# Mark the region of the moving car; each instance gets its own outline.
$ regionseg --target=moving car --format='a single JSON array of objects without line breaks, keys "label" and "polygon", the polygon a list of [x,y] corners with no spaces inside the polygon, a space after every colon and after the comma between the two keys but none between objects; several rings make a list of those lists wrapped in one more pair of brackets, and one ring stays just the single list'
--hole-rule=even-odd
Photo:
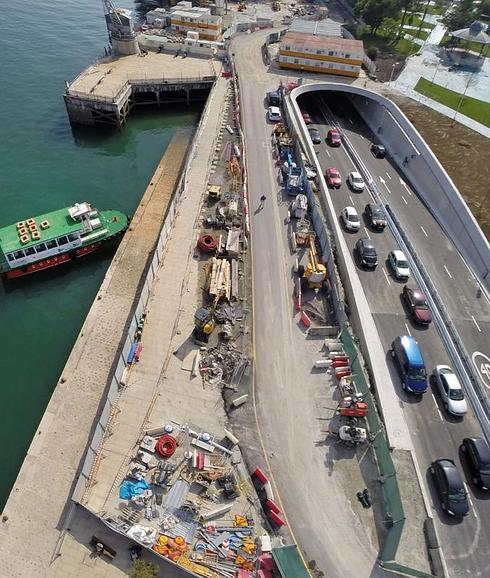
[{"label": "moving car", "polygon": [[456,517],[462,517],[468,514],[469,510],[469,503],[466,490],[460,474],[452,460],[448,459],[439,459],[431,463],[430,471],[433,477],[434,484],[441,502],[441,507],[450,515]]},{"label": "moving car", "polygon": [[385,158],[386,154],[386,150],[384,146],[380,144],[375,144],[373,143],[370,148],[371,151],[373,155],[377,158]]},{"label": "moving car", "polygon": [[403,252],[399,250],[394,250],[389,253],[388,258],[389,263],[392,270],[394,274],[397,279],[408,279],[410,276],[410,272],[408,262]]},{"label": "moving car", "polygon": [[450,367],[445,365],[437,365],[434,370],[434,379],[436,384],[444,406],[447,412],[455,416],[460,417],[464,416],[467,412],[468,409],[463,390],[458,378]]},{"label": "moving car", "polygon": [[421,351],[417,342],[412,336],[398,336],[392,343],[391,354],[396,366],[401,379],[403,389],[415,394],[423,394],[427,389],[427,375],[424,360]]},{"label": "moving car", "polygon": [[277,106],[269,106],[268,111],[268,117],[269,121],[274,122],[279,122],[282,120],[282,116],[281,111]]},{"label": "moving car", "polygon": [[354,171],[349,173],[347,180],[349,185],[352,189],[354,191],[361,192],[363,191],[365,187],[365,183],[360,173],[356,171]]},{"label": "moving car", "polygon": [[338,147],[341,145],[341,138],[340,134],[337,129],[330,129],[327,134],[327,138],[326,139],[327,141],[331,146]]},{"label": "moving car", "polygon": [[359,231],[360,227],[360,222],[358,214],[355,208],[351,206],[347,206],[342,210],[341,217],[343,221],[345,228],[349,231]]},{"label": "moving car", "polygon": [[361,264],[371,268],[375,268],[378,263],[377,253],[373,243],[371,239],[367,238],[360,238],[357,242],[355,247]]},{"label": "moving car", "polygon": [[383,208],[381,204],[370,203],[365,206],[365,212],[367,219],[369,223],[372,228],[379,229],[383,230],[386,226],[386,221]]},{"label": "moving car", "polygon": [[340,173],[337,168],[333,167],[326,168],[325,175],[326,181],[328,186],[334,188],[340,188],[342,182]]},{"label": "moving car", "polygon": [[427,325],[431,323],[432,319],[432,315],[424,293],[418,288],[405,285],[402,295],[405,302],[408,308],[413,321],[421,325]]},{"label": "moving car", "polygon": [[461,449],[471,474],[472,482],[483,490],[489,491],[490,487],[490,449],[486,441],[481,438],[464,438],[462,444]]},{"label": "moving car", "polygon": [[308,125],[312,123],[312,120],[310,116],[307,112],[303,111],[302,110],[302,114],[301,112],[304,121],[306,125]]},{"label": "moving car", "polygon": [[308,130],[310,137],[311,141],[315,144],[319,144],[322,142],[321,137],[319,131],[315,128],[309,128]]}]

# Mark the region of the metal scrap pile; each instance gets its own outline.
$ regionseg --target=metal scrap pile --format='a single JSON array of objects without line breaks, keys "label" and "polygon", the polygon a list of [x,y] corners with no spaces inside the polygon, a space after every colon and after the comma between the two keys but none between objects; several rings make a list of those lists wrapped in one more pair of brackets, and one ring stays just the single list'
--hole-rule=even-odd
[{"label": "metal scrap pile", "polygon": [[223,344],[217,347],[209,349],[202,353],[199,367],[201,374],[206,381],[214,385],[222,385],[234,389],[239,383],[248,364],[248,360],[242,355],[234,345],[230,344],[226,345]]}]

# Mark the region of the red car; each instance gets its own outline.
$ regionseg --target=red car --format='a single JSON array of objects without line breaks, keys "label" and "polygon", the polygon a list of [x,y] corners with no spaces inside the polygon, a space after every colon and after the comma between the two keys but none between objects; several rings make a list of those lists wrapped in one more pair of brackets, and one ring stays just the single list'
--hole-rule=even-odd
[{"label": "red car", "polygon": [[341,138],[340,134],[337,129],[330,129],[327,134],[327,141],[331,146],[338,147],[341,145]]},{"label": "red car", "polygon": [[403,297],[408,308],[413,321],[421,325],[429,325],[432,320],[432,315],[424,293],[416,287],[410,287],[406,284],[403,290]]},{"label": "red car", "polygon": [[312,123],[312,120],[310,116],[307,112],[303,112],[302,110],[302,116],[304,121],[306,125],[308,125]]},{"label": "red car", "polygon": [[342,182],[340,173],[337,168],[331,167],[326,169],[325,176],[328,186],[334,188],[340,188]]}]

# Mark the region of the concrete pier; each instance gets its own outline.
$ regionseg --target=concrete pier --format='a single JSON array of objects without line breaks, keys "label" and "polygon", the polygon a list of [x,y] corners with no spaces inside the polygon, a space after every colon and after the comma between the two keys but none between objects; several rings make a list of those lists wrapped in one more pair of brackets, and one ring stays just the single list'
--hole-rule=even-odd
[{"label": "concrete pier", "polygon": [[120,128],[124,125],[133,106],[147,104],[160,106],[165,103],[205,101],[216,79],[221,74],[222,64],[219,60],[178,56],[166,53],[148,52],[136,55],[109,57],[86,69],[72,82],[65,89],[64,99],[70,122],[74,124],[92,125],[103,124]]}]

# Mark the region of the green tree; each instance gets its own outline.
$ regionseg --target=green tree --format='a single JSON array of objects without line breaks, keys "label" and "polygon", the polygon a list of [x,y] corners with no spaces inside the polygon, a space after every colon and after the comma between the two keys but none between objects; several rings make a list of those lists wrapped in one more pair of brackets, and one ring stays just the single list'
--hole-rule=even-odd
[{"label": "green tree", "polygon": [[408,11],[411,10],[414,4],[414,0],[401,0],[399,4],[399,8],[400,8],[402,12],[402,16],[395,41],[397,41],[403,33]]},{"label": "green tree", "polygon": [[372,34],[375,34],[383,22],[387,18],[392,18],[396,16],[398,12],[398,8],[395,0],[358,0],[355,7],[356,12],[370,28]]},{"label": "green tree", "polygon": [[140,559],[134,561],[131,576],[131,578],[155,578],[157,575],[159,570],[157,566]]},{"label": "green tree", "polygon": [[476,16],[473,0],[461,0],[458,4],[454,5],[450,12],[446,14],[442,21],[448,29],[449,31],[453,31],[468,27],[472,23]]}]

